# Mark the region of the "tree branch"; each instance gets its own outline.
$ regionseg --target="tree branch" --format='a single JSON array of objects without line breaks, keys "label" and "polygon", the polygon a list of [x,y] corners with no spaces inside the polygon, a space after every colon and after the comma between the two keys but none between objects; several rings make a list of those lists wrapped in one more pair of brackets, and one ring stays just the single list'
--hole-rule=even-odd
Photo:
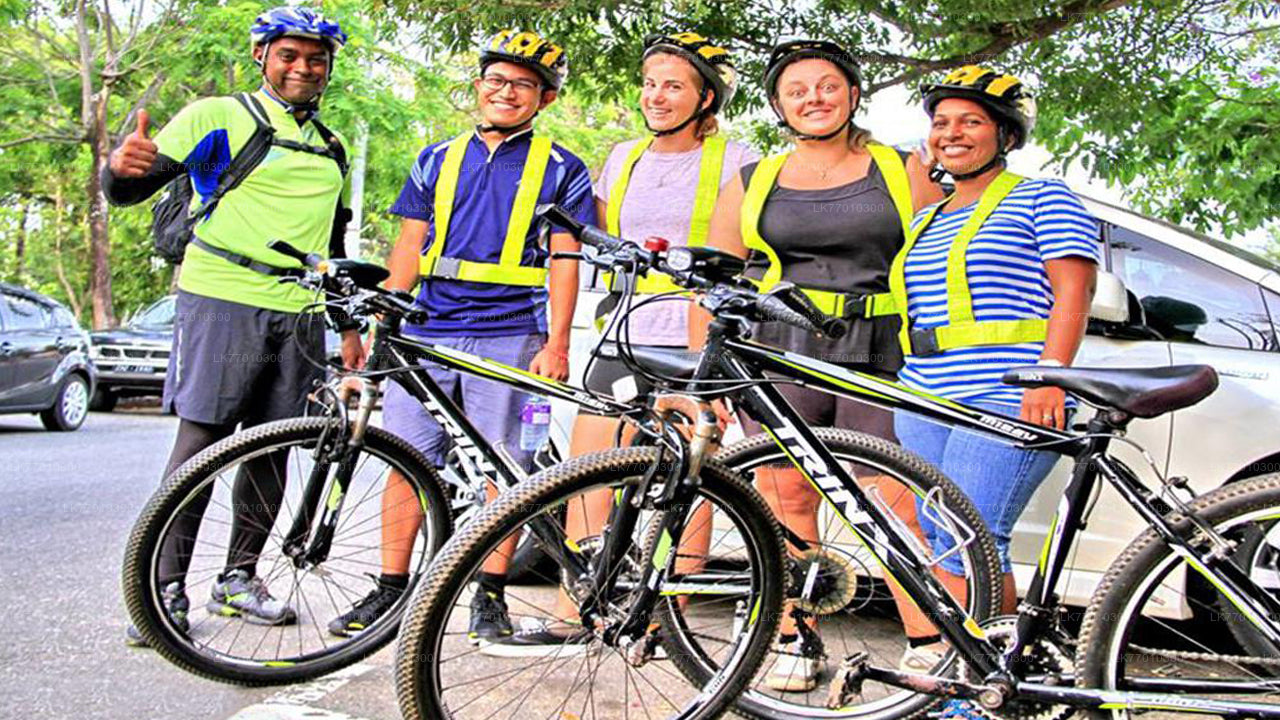
[{"label": "tree branch", "polygon": [[6,141],[0,142],[0,149],[5,149],[18,146],[32,142],[55,142],[75,144],[83,141],[83,137],[74,136],[52,135],[40,133],[10,141]]},{"label": "tree branch", "polygon": [[992,39],[983,47],[973,52],[955,55],[945,58],[929,60],[887,53],[865,53],[862,57],[881,62],[908,66],[910,69],[884,81],[870,84],[867,93],[871,95],[880,90],[917,79],[926,73],[941,71],[975,63],[975,59],[997,56],[1014,47],[1044,39],[1082,21],[1090,15],[1109,12],[1136,0],[1079,0],[1065,6],[1056,14],[1035,19],[1022,23],[1000,23],[986,27]]}]

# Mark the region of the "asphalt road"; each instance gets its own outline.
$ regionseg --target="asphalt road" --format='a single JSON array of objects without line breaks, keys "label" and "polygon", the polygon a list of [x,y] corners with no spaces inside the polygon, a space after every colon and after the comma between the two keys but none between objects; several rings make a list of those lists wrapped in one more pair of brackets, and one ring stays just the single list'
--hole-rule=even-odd
[{"label": "asphalt road", "polygon": [[0,685],[4,694],[0,718],[118,718],[132,720],[202,718],[248,720],[365,718],[369,720],[398,718],[390,672],[391,650],[384,650],[347,673],[306,685],[283,689],[243,689],[202,680],[174,668],[149,651],[129,648],[123,642],[127,616],[119,586],[121,557],[134,517],[156,486],[177,422],[149,407],[108,414],[92,413],[79,432],[47,433],[34,416],[0,416],[0,590],[7,630],[0,645]]}]

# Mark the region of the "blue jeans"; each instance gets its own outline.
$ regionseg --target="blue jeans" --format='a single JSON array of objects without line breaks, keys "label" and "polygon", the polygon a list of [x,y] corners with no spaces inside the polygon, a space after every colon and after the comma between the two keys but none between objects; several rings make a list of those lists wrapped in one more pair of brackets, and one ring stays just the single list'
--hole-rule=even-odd
[{"label": "blue jeans", "polygon": [[[898,412],[895,416],[895,429],[902,446],[936,466],[962,490],[974,504],[994,537],[1004,571],[1010,572],[1009,546],[1013,527],[1035,491],[1047,476],[1060,456],[1053,452],[1021,449],[975,431],[945,426],[910,413]],[[936,556],[954,547],[954,540],[948,532],[942,531],[923,513],[918,513],[920,525]],[[970,404],[987,411],[1017,417],[1019,407],[978,401]],[[953,575],[964,575],[963,563],[957,553],[945,559],[941,566]]]},{"label": "blue jeans", "polygon": [[[436,382],[458,405],[482,436],[492,444],[503,443],[504,448],[517,463],[527,471],[533,469],[533,453],[520,449],[520,412],[529,396],[509,385],[453,371],[424,360],[422,364]],[[448,435],[420,403],[395,382],[388,382],[383,400],[383,425],[386,430],[405,439],[438,467],[443,467],[448,443]],[[545,343],[547,337],[541,333],[510,336],[486,337],[416,337],[427,344],[442,345],[525,370]]]}]

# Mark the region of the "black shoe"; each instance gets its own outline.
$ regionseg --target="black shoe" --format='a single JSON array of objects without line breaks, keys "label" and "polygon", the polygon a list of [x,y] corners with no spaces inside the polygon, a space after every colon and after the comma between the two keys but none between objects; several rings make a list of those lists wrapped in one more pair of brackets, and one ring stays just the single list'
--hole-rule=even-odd
[{"label": "black shoe", "polygon": [[404,594],[405,588],[384,585],[379,582],[371,592],[355,604],[350,611],[332,620],[328,625],[328,629],[331,634],[342,637],[349,637],[364,630],[384,615]]},{"label": "black shoe", "polygon": [[[169,615],[170,620],[178,631],[184,634],[188,632],[190,627],[188,618],[190,603],[185,593],[185,588],[179,582],[169,583],[162,592],[162,597]],[[150,645],[133,624],[129,624],[126,630],[126,644],[133,647],[146,648]]]},{"label": "black shoe", "polygon": [[482,588],[478,588],[470,603],[471,614],[468,635],[469,642],[474,645],[478,644],[482,641],[494,641],[512,636],[513,630],[505,602],[501,594]]},{"label": "black shoe", "polygon": [[591,642],[593,636],[591,632],[579,626],[575,629],[569,628],[567,633],[553,629],[546,623],[526,618],[520,632],[508,637],[481,644],[481,654],[498,657],[568,657],[582,655],[593,649]]}]

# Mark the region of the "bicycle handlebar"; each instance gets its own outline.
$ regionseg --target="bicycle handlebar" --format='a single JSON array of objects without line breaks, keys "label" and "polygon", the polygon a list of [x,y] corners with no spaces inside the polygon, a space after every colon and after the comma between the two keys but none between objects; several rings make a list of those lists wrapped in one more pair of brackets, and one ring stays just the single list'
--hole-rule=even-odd
[{"label": "bicycle handlebar", "polygon": [[542,204],[535,212],[539,217],[565,228],[582,243],[597,250],[596,256],[582,258],[602,269],[640,272],[655,270],[668,275],[681,288],[709,291],[703,304],[713,311],[725,305],[742,311],[751,319],[759,321],[779,321],[835,339],[843,337],[849,326],[844,320],[821,312],[804,293],[790,283],[781,283],[769,292],[761,293],[736,281],[744,266],[742,259],[714,248],[680,248],[664,253],[653,252],[601,230],[578,222],[559,206]]},{"label": "bicycle handlebar", "polygon": [[[677,248],[667,252],[656,252],[579,222],[558,206],[549,204],[537,207],[536,215],[543,220],[561,226],[582,243],[596,249],[595,255],[582,255],[582,260],[605,270],[639,273],[657,271],[669,276],[679,287],[706,292],[702,304],[717,315],[721,311],[758,321],[778,321],[835,339],[842,337],[849,328],[845,320],[823,314],[802,291],[790,283],[780,283],[767,293],[761,293],[739,278],[745,264],[741,258],[713,248]],[[356,297],[356,287],[365,292],[359,302],[374,312],[393,312],[418,323],[425,315],[408,293],[384,290],[377,286],[390,275],[382,266],[350,259],[326,259],[315,253],[306,253],[280,239],[267,245],[270,249],[295,259],[311,270],[313,276],[296,280],[301,284],[316,287],[343,298]]]}]

